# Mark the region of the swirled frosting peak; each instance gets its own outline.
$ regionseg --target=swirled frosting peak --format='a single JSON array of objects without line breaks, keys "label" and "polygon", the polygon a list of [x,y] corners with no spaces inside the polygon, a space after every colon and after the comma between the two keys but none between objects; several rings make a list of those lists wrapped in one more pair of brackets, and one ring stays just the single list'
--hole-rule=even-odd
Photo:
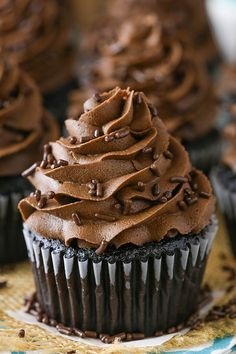
[{"label": "swirled frosting peak", "polygon": [[21,201],[19,208],[28,227],[45,237],[61,239],[69,246],[74,239],[81,246],[99,247],[98,253],[110,243],[117,247],[129,243],[141,245],[151,241],[159,241],[165,237],[170,237],[178,233],[185,234],[197,232],[209,224],[214,208],[214,200],[208,179],[200,172],[192,168],[187,152],[179,142],[168,134],[162,122],[157,116],[157,112],[142,92],[135,92],[129,89],[117,88],[109,92],[95,95],[84,103],[84,114],[77,119],[67,119],[66,124],[69,136],[47,145],[41,165],[28,177],[36,189],[35,194]]},{"label": "swirled frosting peak", "polygon": [[160,115],[171,133],[184,140],[192,140],[205,134],[211,130],[214,123],[216,106],[213,91],[203,65],[195,59],[193,54],[179,41],[166,34],[157,16],[152,14],[133,17],[124,22],[114,30],[109,39],[105,37],[104,41],[100,41],[100,59],[95,63],[90,72],[90,76],[84,90],[79,90],[71,95],[71,106],[69,114],[76,117],[81,111],[81,102],[92,90],[102,92],[117,86],[122,87],[131,87],[138,91],[143,91],[153,103],[158,107]]},{"label": "swirled frosting peak", "polygon": [[[225,137],[228,141],[229,143],[229,147],[224,153],[222,158],[222,162],[227,166],[231,168],[234,172],[236,175],[236,121],[235,121],[226,126],[224,133]],[[232,108],[232,112],[236,119],[236,106],[235,104]]]},{"label": "swirled frosting peak", "polygon": [[56,139],[59,133],[56,124],[50,114],[43,109],[40,94],[38,88],[29,76],[20,69],[13,63],[2,57],[0,59],[0,177],[18,175],[26,168],[36,160],[41,153],[44,143],[49,139]]}]

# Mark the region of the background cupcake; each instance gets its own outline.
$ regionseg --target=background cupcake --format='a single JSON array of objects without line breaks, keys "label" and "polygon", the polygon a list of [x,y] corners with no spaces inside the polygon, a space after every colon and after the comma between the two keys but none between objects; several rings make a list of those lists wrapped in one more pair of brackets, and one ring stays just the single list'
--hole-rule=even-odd
[{"label": "background cupcake", "polygon": [[43,109],[40,94],[38,88],[28,75],[9,61],[7,61],[1,57],[0,62],[0,212],[0,264],[7,262],[11,262],[22,259],[26,256],[26,252],[21,231],[21,219],[17,209],[17,205],[20,199],[30,191],[30,186],[20,175],[23,170],[27,168],[33,163],[37,161],[43,150],[43,146],[48,140],[57,138],[59,132],[56,124],[50,114]]},{"label": "background cupcake", "polygon": [[56,0],[26,0],[22,1],[3,1],[0,7],[0,15],[1,27],[0,36],[1,44],[5,51],[25,69],[39,85],[41,91],[45,94],[46,105],[55,112],[59,118],[64,118],[63,114],[66,107],[65,97],[68,90],[76,87],[73,78],[75,74],[75,50],[71,38],[72,25],[71,14],[68,0],[66,6],[63,2]]},{"label": "background cupcake", "polygon": [[221,146],[220,141],[220,135],[215,127],[217,106],[213,90],[204,66],[195,57],[195,52],[191,50],[182,43],[167,34],[157,16],[153,15],[142,15],[133,17],[119,26],[115,31],[110,30],[109,35],[99,42],[100,57],[90,70],[89,74],[84,83],[84,88],[71,93],[71,105],[69,111],[69,116],[76,117],[81,113],[83,100],[87,98],[92,92],[108,90],[115,86],[130,87],[143,91],[157,108],[168,129],[173,135],[182,140],[189,152],[194,165],[206,171],[210,169],[212,165],[218,161]]},{"label": "background cupcake", "polygon": [[160,334],[177,325],[181,328],[184,322],[196,309],[200,285],[210,248],[216,229],[214,217],[214,199],[209,181],[203,174],[192,167],[184,147],[174,138],[169,135],[143,93],[118,89],[93,97],[84,103],[85,113],[78,119],[70,119],[65,122],[70,136],[51,143],[47,153],[52,157],[49,164],[46,154],[43,159],[46,163],[32,172],[29,179],[38,191],[20,202],[19,207],[25,222],[24,233],[33,269],[41,315],[46,314],[48,322],[62,329],[58,322],[71,327],[70,332],[83,336],[99,337],[106,342],[112,342],[119,332],[118,338],[125,340],[137,339]]},{"label": "background cupcake", "polygon": [[[225,217],[226,224],[230,238],[231,243],[234,254],[236,257],[236,236],[235,232],[236,228],[236,122],[234,122],[225,127],[225,136],[229,143],[229,146],[223,154],[221,164],[213,170],[211,175],[213,184],[220,207]],[[236,106],[232,107],[232,112],[236,118]]]},{"label": "background cupcake", "polygon": [[157,14],[161,21],[166,31],[172,36],[184,42],[188,47],[193,48],[196,52],[196,57],[202,62],[211,66],[217,62],[218,58],[218,52],[212,36],[208,22],[205,6],[205,2],[202,0],[183,0],[179,1],[171,0],[137,0],[115,0],[115,1],[106,1],[107,13],[104,11],[100,11],[98,17],[95,22],[91,37],[91,30],[90,28],[89,38],[91,39],[87,45],[92,50],[91,43],[96,47],[100,37],[109,32],[108,27],[113,28],[121,22],[130,19],[130,17],[143,14]]}]

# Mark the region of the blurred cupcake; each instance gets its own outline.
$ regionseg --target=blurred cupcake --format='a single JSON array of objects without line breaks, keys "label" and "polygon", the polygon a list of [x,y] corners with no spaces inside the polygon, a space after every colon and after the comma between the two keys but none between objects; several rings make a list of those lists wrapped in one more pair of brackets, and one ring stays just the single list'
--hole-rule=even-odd
[{"label": "blurred cupcake", "polygon": [[[225,127],[225,136],[229,143],[229,147],[224,153],[222,159],[221,164],[212,171],[211,177],[218,201],[220,207],[225,217],[226,224],[230,238],[231,243],[233,252],[236,258],[236,237],[235,233],[236,227],[236,122],[234,122]],[[232,110],[236,118],[236,105]]]},{"label": "blurred cupcake", "polygon": [[114,22],[119,23],[121,19],[127,19],[134,15],[152,13],[157,14],[166,30],[170,35],[184,42],[188,46],[196,51],[196,57],[201,61],[210,65],[215,63],[218,59],[218,50],[213,40],[207,17],[204,0],[183,0],[179,1],[173,0],[117,0],[113,2],[108,2],[108,13],[112,20],[107,19],[111,27],[114,26]]},{"label": "blurred cupcake", "polygon": [[45,95],[45,101],[47,106],[56,113],[59,118],[64,119],[63,110],[65,114],[66,105],[65,98],[68,90],[76,87],[74,78],[75,72],[75,51],[71,41],[71,22],[68,1],[66,5],[57,0],[26,0],[22,1],[3,1],[0,5],[0,12],[1,30],[0,35],[1,45],[10,56],[22,66],[31,76],[39,86],[41,90]]},{"label": "blurred cupcake", "polygon": [[182,145],[167,133],[166,128],[153,110],[143,93],[118,88],[85,101],[85,113],[79,118],[66,120],[69,137],[50,144],[51,163],[32,171],[29,180],[41,194],[40,201],[34,196],[30,196],[20,202],[19,207],[24,220],[24,233],[34,275],[41,319],[45,318],[52,325],[57,326],[59,331],[67,326],[68,333],[83,336],[99,337],[109,344],[117,337],[123,340],[141,339],[173,330],[173,326],[183,327],[183,323],[196,309],[200,286],[209,252],[217,228],[214,216],[214,199],[209,181],[202,173],[191,166],[187,153]]},{"label": "blurred cupcake", "polygon": [[69,111],[69,116],[76,117],[83,111],[82,102],[94,91],[106,91],[116,86],[123,87],[129,87],[143,91],[154,105],[158,108],[158,112],[164,121],[170,133],[182,140],[189,152],[194,165],[199,168],[208,171],[218,160],[221,146],[219,133],[215,127],[216,123],[216,101],[213,90],[204,66],[195,59],[195,54],[180,42],[167,35],[163,29],[159,20],[154,14],[153,15],[139,16],[125,22],[104,42],[100,42],[100,58],[91,68],[87,79],[84,83],[84,88],[73,92],[70,97],[71,104]]},{"label": "blurred cupcake", "polygon": [[0,264],[8,262],[14,262],[22,259],[27,256],[22,234],[21,219],[17,209],[17,204],[31,189],[30,185],[20,176],[21,172],[33,163],[37,161],[43,150],[43,146],[48,140],[57,138],[59,131],[56,123],[50,114],[42,109],[41,98],[38,88],[29,76],[23,71],[1,57],[0,62]]}]

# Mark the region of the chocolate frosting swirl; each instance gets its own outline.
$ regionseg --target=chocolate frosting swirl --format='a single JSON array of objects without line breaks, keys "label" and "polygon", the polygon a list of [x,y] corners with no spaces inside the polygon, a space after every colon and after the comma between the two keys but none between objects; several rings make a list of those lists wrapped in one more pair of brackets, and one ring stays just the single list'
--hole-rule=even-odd
[{"label": "chocolate frosting swirl", "polygon": [[59,131],[55,122],[51,115],[43,109],[40,94],[38,88],[29,76],[11,62],[3,58],[0,58],[0,177],[18,175],[38,158],[41,154],[44,143],[51,139],[55,139],[59,136]]},{"label": "chocolate frosting swirl", "polygon": [[112,244],[117,247],[129,243],[140,245],[176,235],[177,233],[186,234],[198,232],[208,225],[214,209],[214,199],[209,181],[202,173],[192,168],[187,152],[179,142],[168,134],[165,127],[154,111],[143,93],[118,88],[106,93],[95,96],[85,102],[85,113],[78,119],[67,119],[66,126],[70,136],[50,144],[51,148],[46,150],[53,156],[51,160],[53,166],[48,165],[44,168],[39,167],[29,178],[37,190],[34,195],[20,201],[19,208],[24,220],[30,229],[45,237],[63,240],[69,246],[75,239],[79,246],[95,246]]},{"label": "chocolate frosting swirl", "polygon": [[56,0],[49,0],[45,1],[39,0],[21,0],[19,1],[5,0],[0,2],[0,37],[1,45],[9,55],[23,67],[34,79],[40,86],[43,91],[49,91],[53,89],[58,85],[63,84],[71,77],[73,69],[74,54],[69,42],[70,32],[70,28],[68,10],[64,9],[63,3]]},{"label": "chocolate frosting swirl", "polygon": [[211,130],[214,123],[216,106],[213,91],[203,65],[195,60],[193,55],[181,42],[166,36],[158,19],[154,14],[144,16],[138,16],[122,24],[114,35],[112,42],[107,42],[100,46],[101,57],[91,70],[89,80],[84,90],[75,91],[71,96],[71,107],[68,114],[75,116],[81,114],[81,101],[93,91],[103,92],[116,86],[123,87],[131,87],[146,94],[153,104],[157,106],[159,114],[165,122],[169,131],[177,137],[186,140],[192,140],[205,134]]},{"label": "chocolate frosting swirl", "polygon": [[[224,133],[225,138],[228,140],[230,146],[229,147],[224,153],[222,157],[222,160],[223,164],[224,164],[233,170],[236,175],[236,121],[231,123],[225,128]],[[232,108],[232,112],[236,120],[236,106],[235,104]]]}]

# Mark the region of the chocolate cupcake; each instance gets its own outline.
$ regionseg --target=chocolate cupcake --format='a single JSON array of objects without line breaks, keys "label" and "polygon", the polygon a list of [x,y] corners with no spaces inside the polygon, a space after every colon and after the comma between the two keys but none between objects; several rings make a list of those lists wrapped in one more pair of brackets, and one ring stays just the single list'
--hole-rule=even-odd
[{"label": "chocolate cupcake", "polygon": [[110,34],[112,41],[108,40],[100,44],[100,58],[92,67],[83,89],[73,92],[70,97],[71,105],[69,111],[69,116],[76,117],[83,111],[82,101],[95,91],[103,92],[116,86],[123,87],[131,87],[139,91],[143,91],[157,108],[170,133],[181,140],[188,150],[194,165],[199,168],[208,171],[218,160],[221,148],[220,135],[216,127],[216,117],[217,105],[213,90],[204,66],[195,59],[195,54],[180,42],[167,35],[156,15],[142,15],[131,19],[121,25],[115,32]]},{"label": "chocolate cupcake", "polygon": [[[218,201],[220,207],[224,215],[232,247],[233,252],[236,258],[236,241],[235,237],[236,223],[236,122],[234,122],[225,127],[225,136],[228,141],[230,145],[223,155],[220,165],[213,170],[211,174],[211,178]],[[236,106],[234,106],[233,111],[236,118]]]},{"label": "chocolate cupcake", "polygon": [[217,228],[214,214],[214,199],[209,181],[202,173],[192,167],[184,147],[174,138],[170,136],[143,93],[118,88],[85,101],[85,113],[78,119],[67,119],[66,126],[70,136],[50,144],[51,164],[36,168],[28,178],[40,194],[40,198],[30,196],[20,202],[19,207],[24,220],[24,233],[35,280],[40,311],[39,319],[44,318],[59,329],[82,336],[100,337],[105,342],[112,342],[116,336],[124,340],[138,339],[166,332],[172,327],[183,323],[196,309],[200,286],[211,245]]},{"label": "chocolate cupcake", "polygon": [[[171,36],[183,41],[189,48],[193,48],[196,52],[196,57],[205,64],[211,68],[219,61],[219,54],[211,32],[206,12],[204,0],[180,0],[182,1],[168,0],[115,0],[117,1],[108,2],[107,11],[107,16],[100,15],[102,27],[98,30],[101,31],[102,35],[106,35],[109,30],[107,30],[106,25],[112,28],[116,25],[120,25],[120,22],[141,14],[157,14],[165,29],[169,34]],[[90,49],[92,45],[96,48],[99,41],[97,33],[98,29],[95,26],[93,35],[94,41],[90,42]]]},{"label": "chocolate cupcake", "polygon": [[30,192],[31,186],[20,175],[23,170],[27,168],[39,158],[43,150],[43,146],[48,140],[57,138],[59,131],[56,123],[50,114],[42,108],[41,97],[38,88],[30,77],[24,72],[9,61],[7,61],[1,57],[0,60],[0,264],[8,262],[13,262],[25,258],[27,254],[22,235],[21,218],[18,212],[17,207],[18,201]]},{"label": "chocolate cupcake", "polygon": [[2,25],[2,29],[0,35],[1,44],[7,53],[27,71],[39,86],[41,90],[45,95],[45,100],[47,107],[51,109],[59,118],[64,119],[66,104],[65,100],[66,94],[70,89],[77,87],[75,83],[75,50],[71,40],[71,20],[70,16],[69,5],[57,0],[26,0],[22,1],[5,1],[0,4],[0,18]]}]

